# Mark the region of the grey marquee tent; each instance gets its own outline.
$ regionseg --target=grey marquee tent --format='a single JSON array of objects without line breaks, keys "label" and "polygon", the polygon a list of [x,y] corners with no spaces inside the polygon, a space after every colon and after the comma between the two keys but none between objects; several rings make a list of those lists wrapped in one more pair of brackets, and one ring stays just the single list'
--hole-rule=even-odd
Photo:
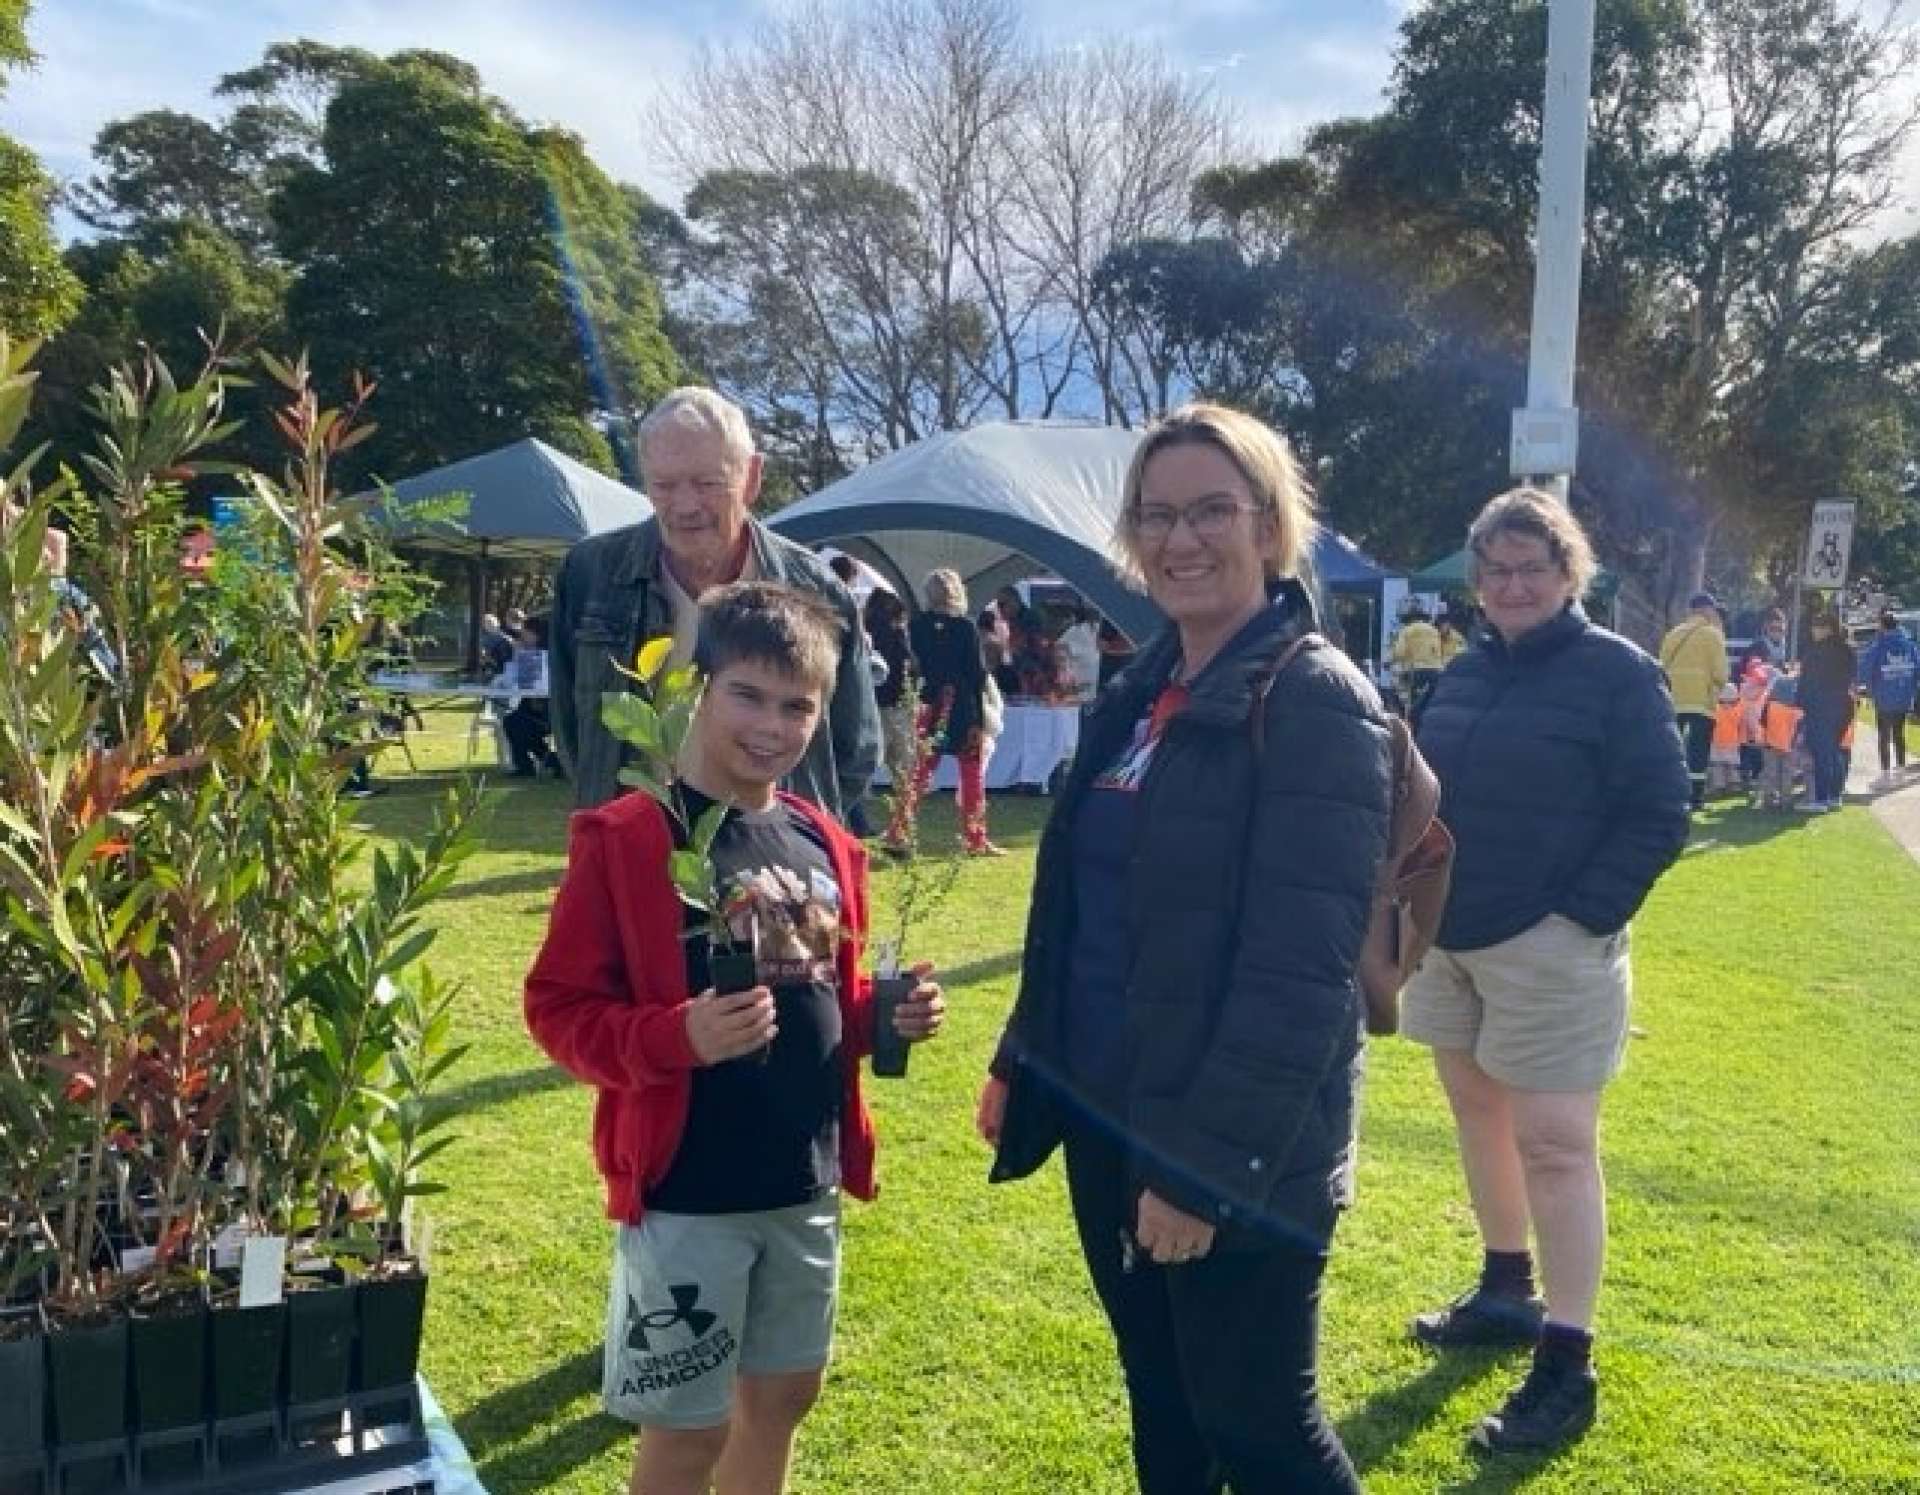
[{"label": "grey marquee tent", "polygon": [[[1161,622],[1157,608],[1118,577],[1106,557],[1126,471],[1143,433],[1087,424],[1015,421],[940,433],[880,459],[773,515],[769,525],[790,538],[810,545],[829,542],[881,570],[902,594],[918,597],[926,574],[939,567],[952,567],[964,578],[977,605],[1000,586],[1039,569],[1061,576],[1133,638],[1149,636]],[[1328,593],[1364,592],[1377,604],[1386,572],[1342,536],[1323,530],[1314,549],[1315,578]]]},{"label": "grey marquee tent", "polygon": [[[564,555],[577,541],[644,520],[653,512],[644,495],[532,437],[498,449],[463,459],[390,485],[399,508],[394,536],[396,544],[467,557],[471,581],[467,654],[469,669],[477,663],[479,620],[484,609],[485,573],[490,560]],[[466,497],[465,512],[452,522],[427,519],[410,524],[407,507],[456,495]]]},{"label": "grey marquee tent", "polygon": [[[466,458],[390,485],[401,506],[401,524],[395,538],[411,546],[503,558],[563,554],[579,540],[646,519],[652,511],[644,495],[532,437],[495,450]],[[405,522],[406,506],[459,493],[468,497],[466,512],[456,524],[425,522],[416,526]]]}]

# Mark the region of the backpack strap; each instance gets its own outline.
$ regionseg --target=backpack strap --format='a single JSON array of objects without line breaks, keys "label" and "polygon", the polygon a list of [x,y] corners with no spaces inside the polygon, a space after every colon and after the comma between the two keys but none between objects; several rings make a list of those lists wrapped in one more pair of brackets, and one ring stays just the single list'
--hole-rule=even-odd
[{"label": "backpack strap", "polygon": [[1264,709],[1275,680],[1286,671],[1305,649],[1321,647],[1326,641],[1315,632],[1309,631],[1292,640],[1270,666],[1261,670],[1251,681],[1252,697],[1250,716],[1250,728],[1256,756],[1263,754],[1265,746],[1265,726]]}]

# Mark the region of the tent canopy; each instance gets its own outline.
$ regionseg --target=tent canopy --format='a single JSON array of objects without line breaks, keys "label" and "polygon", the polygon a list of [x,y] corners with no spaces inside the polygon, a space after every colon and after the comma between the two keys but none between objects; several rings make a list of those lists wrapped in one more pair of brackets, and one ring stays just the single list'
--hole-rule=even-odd
[{"label": "tent canopy", "polygon": [[[993,422],[931,437],[882,458],[775,514],[769,524],[790,538],[810,545],[829,541],[884,571],[903,594],[918,598],[927,573],[942,566],[959,571],[976,600],[1038,568],[1058,574],[1135,639],[1150,635],[1161,622],[1157,607],[1118,577],[1107,558],[1126,473],[1142,433],[1074,423]],[[1388,573],[1339,535],[1323,531],[1313,553],[1316,576],[1330,591],[1376,590]]]},{"label": "tent canopy", "polygon": [[[458,461],[391,485],[402,512],[396,539],[410,546],[497,557],[560,555],[583,538],[642,521],[653,511],[643,495],[532,437],[495,450]],[[406,507],[455,494],[465,494],[470,501],[464,516],[450,523],[428,519],[411,526],[405,518]]]},{"label": "tent canopy", "polygon": [[1443,590],[1465,591],[1468,587],[1467,574],[1468,550],[1464,547],[1459,550],[1437,560],[1409,577],[1409,586],[1416,592]]}]

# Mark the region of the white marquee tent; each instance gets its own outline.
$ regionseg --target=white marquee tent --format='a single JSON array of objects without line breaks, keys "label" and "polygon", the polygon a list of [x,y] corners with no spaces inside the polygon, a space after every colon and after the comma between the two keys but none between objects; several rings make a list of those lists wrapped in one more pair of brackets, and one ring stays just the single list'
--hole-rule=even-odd
[{"label": "white marquee tent", "polygon": [[[1160,623],[1157,608],[1118,577],[1106,557],[1126,471],[1142,433],[1118,428],[1049,422],[997,422],[934,436],[894,452],[779,512],[768,522],[787,537],[811,545],[830,543],[880,570],[902,594],[918,598],[928,572],[950,566],[964,578],[977,608],[1000,586],[1042,569],[1062,577],[1133,638],[1147,637]],[[1316,581],[1328,592],[1366,592],[1377,604],[1388,573],[1339,535],[1326,530],[1313,550]]]}]

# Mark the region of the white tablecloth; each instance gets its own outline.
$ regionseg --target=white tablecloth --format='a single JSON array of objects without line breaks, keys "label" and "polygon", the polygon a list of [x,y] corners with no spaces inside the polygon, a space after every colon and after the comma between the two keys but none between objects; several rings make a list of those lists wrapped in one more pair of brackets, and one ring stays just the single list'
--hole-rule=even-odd
[{"label": "white tablecloth", "polygon": [[[1079,706],[1009,704],[1005,709],[1004,727],[987,761],[985,776],[989,790],[1003,790],[1018,787],[1048,787],[1056,770],[1071,760],[1077,748],[1080,716]],[[954,790],[958,781],[957,763],[950,755],[942,758],[932,786],[937,790]],[[875,775],[875,787],[884,787],[890,782],[884,764]]]}]

